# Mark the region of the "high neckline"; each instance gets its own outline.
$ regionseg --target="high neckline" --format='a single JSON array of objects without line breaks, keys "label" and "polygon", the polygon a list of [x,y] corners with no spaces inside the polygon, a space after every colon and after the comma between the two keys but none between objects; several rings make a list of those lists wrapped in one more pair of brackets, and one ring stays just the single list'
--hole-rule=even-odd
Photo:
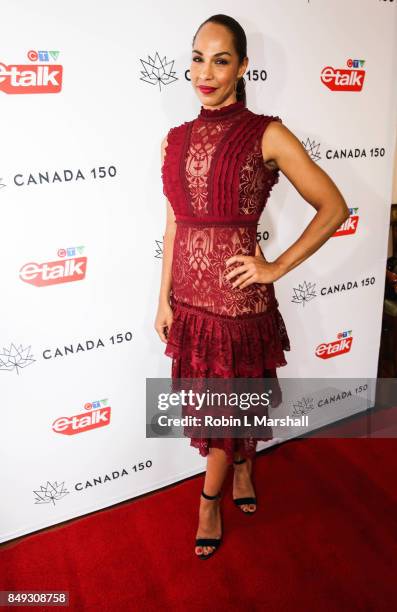
[{"label": "high neckline", "polygon": [[225,105],[219,108],[212,109],[206,108],[201,104],[200,111],[198,117],[201,119],[212,119],[216,120],[225,117],[229,117],[238,113],[246,108],[243,101],[240,100],[233,103]]}]

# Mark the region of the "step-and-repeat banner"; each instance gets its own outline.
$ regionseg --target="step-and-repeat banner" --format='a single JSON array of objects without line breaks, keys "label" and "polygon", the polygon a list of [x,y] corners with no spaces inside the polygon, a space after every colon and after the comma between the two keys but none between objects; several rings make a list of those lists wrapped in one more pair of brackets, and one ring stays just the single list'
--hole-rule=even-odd
[{"label": "step-and-repeat banner", "polygon": [[[155,439],[146,437],[145,393],[147,377],[169,378],[171,363],[154,329],[160,282],[166,203],[161,184],[161,141],[171,127],[195,118],[201,106],[189,80],[192,38],[197,28],[208,16],[225,11],[243,24],[248,40],[247,100],[251,111],[280,116],[313,158],[336,182],[350,207],[350,217],[314,255],[275,283],[276,293],[292,344],[287,366],[278,370],[280,378],[376,377],[380,336],[395,134],[396,2],[376,0],[276,0],[185,3],[181,0],[134,2],[97,0],[33,3],[4,1],[1,9],[0,76],[1,139],[0,160],[1,269],[2,285],[0,328],[1,433],[0,456],[0,541],[5,541],[159,488],[205,469],[205,461],[186,439]],[[282,173],[260,221],[258,236],[263,252],[272,260],[297,239],[316,213]],[[342,417],[331,406],[326,415],[330,423]],[[312,413],[324,411],[319,404],[311,407]]]}]

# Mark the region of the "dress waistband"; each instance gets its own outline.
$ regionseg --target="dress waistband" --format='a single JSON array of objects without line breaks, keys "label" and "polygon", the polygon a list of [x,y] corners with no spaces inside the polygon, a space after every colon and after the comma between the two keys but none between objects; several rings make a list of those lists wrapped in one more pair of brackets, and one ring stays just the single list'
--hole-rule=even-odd
[{"label": "dress waistband", "polygon": [[194,226],[199,225],[207,226],[209,225],[232,226],[237,226],[241,227],[246,226],[257,226],[259,221],[259,215],[246,215],[228,216],[222,217],[218,216],[206,215],[201,217],[197,217],[189,215],[185,215],[175,214],[175,220],[177,224]]},{"label": "dress waistband", "polygon": [[217,319],[218,321],[241,322],[252,320],[256,320],[272,316],[277,312],[279,304],[278,300],[275,298],[269,303],[266,311],[260,312],[252,312],[239,314],[234,316],[225,314],[211,312],[204,307],[193,305],[176,299],[171,290],[170,297],[170,301],[172,308],[177,307],[188,312],[212,319]]}]

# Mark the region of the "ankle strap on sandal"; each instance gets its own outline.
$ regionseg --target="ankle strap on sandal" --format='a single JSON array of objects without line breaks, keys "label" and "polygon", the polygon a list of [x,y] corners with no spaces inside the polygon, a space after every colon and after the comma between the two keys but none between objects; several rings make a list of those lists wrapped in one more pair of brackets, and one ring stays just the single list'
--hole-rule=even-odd
[{"label": "ankle strap on sandal", "polygon": [[245,462],[246,462],[246,458],[243,458],[239,460],[234,460],[233,463],[236,464],[241,464]]},{"label": "ankle strap on sandal", "polygon": [[217,494],[213,496],[205,494],[204,490],[203,488],[202,493],[203,497],[209,500],[213,500],[219,497],[220,497],[220,493]]}]

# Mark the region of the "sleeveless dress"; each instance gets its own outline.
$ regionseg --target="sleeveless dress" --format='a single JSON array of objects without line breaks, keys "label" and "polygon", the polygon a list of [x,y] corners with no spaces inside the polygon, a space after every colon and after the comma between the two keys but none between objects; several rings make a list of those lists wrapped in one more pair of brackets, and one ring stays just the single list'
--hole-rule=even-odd
[{"label": "sleeveless dress", "polygon": [[[278,307],[273,284],[253,283],[242,289],[231,287],[238,277],[227,280],[224,276],[241,262],[226,267],[225,260],[236,254],[255,255],[258,222],[274,185],[279,181],[279,170],[269,168],[263,160],[261,148],[262,135],[269,123],[280,118],[251,112],[241,100],[217,109],[205,109],[202,105],[197,118],[169,129],[162,170],[163,192],[173,208],[176,224],[172,263],[170,302],[173,313],[173,319],[164,354],[172,358],[172,379],[191,378],[220,378],[256,377],[277,379],[276,368],[287,364],[284,353],[291,348],[285,324]],[[202,456],[206,456],[211,446],[224,449],[230,464],[235,452],[250,459],[255,455],[257,441],[272,439],[271,428],[260,437],[231,438],[212,438],[190,435],[190,445],[198,449]]]}]

